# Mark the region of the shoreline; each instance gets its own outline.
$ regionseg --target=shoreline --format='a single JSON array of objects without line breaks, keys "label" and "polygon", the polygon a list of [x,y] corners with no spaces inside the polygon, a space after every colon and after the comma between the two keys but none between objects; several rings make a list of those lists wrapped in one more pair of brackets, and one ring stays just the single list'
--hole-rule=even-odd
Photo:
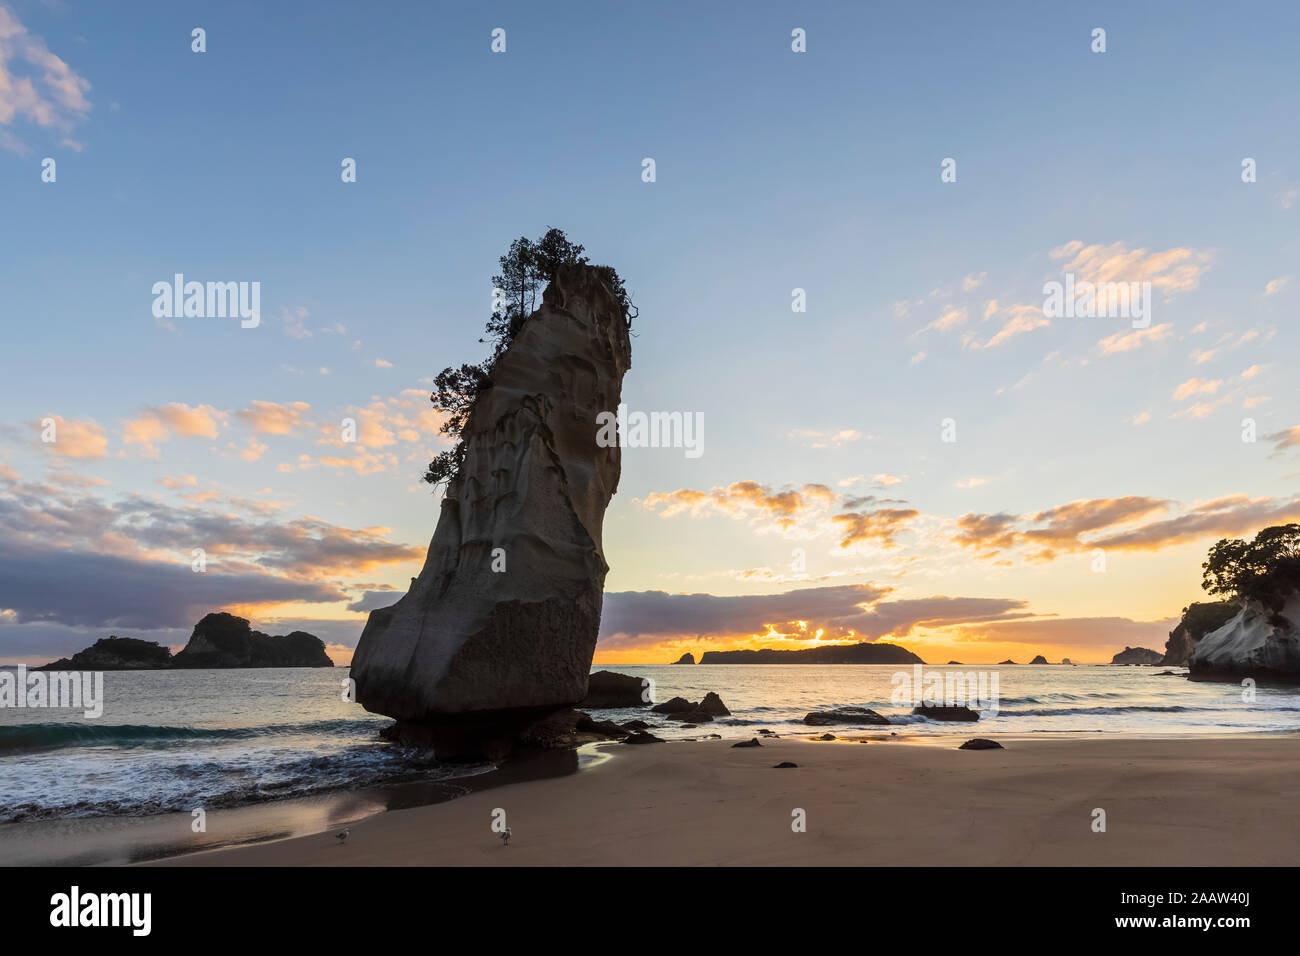
[{"label": "shoreline", "polygon": [[[830,741],[788,736],[761,740],[760,748],[732,748],[739,739],[677,741],[637,746],[598,742],[567,753],[582,771],[518,780],[499,779],[442,802],[382,809],[353,822],[346,846],[332,836],[337,827],[141,862],[164,866],[501,865],[1163,865],[1300,865],[1300,849],[1276,837],[1300,827],[1300,810],[1287,795],[1300,785],[1300,764],[1293,733],[1206,736],[996,735],[1004,750],[960,751],[957,744],[979,733],[891,737],[859,732]],[[504,810],[513,834],[508,848],[490,826],[497,810]],[[791,831],[794,810],[806,810],[806,832]],[[1097,809],[1106,813],[1106,832],[1093,832]],[[775,769],[781,761],[796,762],[796,769]]]},{"label": "shoreline", "polygon": [[0,843],[5,849],[0,866],[114,866],[173,861],[192,854],[218,852],[333,831],[375,815],[447,802],[481,790],[574,773],[579,771],[582,759],[576,750],[531,751],[494,769],[438,780],[420,780],[325,791],[303,796],[265,800],[207,811],[205,832],[194,833],[191,813],[171,812],[143,816],[71,817],[33,820],[0,825]]}]

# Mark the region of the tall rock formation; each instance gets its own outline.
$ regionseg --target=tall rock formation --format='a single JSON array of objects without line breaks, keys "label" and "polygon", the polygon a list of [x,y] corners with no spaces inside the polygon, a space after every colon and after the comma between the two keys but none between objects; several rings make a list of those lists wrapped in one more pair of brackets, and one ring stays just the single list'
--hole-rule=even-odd
[{"label": "tall rock formation", "polygon": [[1300,593],[1293,592],[1281,604],[1280,610],[1274,611],[1249,600],[1222,626],[1201,638],[1192,650],[1188,662],[1190,680],[1239,680],[1246,677],[1267,681],[1300,683]]},{"label": "tall rock formation", "polygon": [[598,632],[607,567],[602,548],[603,515],[620,478],[620,448],[597,445],[597,414],[616,411],[632,352],[624,309],[597,266],[565,266],[545,290],[541,307],[524,321],[494,368],[492,386],[480,394],[463,433],[464,462],[448,486],[425,564],[406,595],[394,605],[371,612],[351,665],[358,700],[366,709],[398,719],[392,737],[432,746],[443,756],[497,755],[526,723],[584,698]]}]

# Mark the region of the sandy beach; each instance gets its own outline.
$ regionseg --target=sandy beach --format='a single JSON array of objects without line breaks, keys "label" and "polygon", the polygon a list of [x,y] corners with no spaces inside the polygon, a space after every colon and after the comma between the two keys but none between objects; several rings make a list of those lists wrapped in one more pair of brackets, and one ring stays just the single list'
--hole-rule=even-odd
[{"label": "sandy beach", "polygon": [[[600,743],[587,749],[596,758],[575,775],[503,785],[445,803],[380,813],[355,823],[344,846],[330,832],[173,858],[154,865],[211,866],[542,865],[849,865],[862,866],[1297,865],[1300,849],[1288,835],[1299,829],[1300,750],[1294,735],[1224,739],[1001,739],[1005,750],[956,750],[959,739],[765,740],[760,748],[732,748],[736,738],[633,746]],[[492,813],[502,808],[513,833],[508,847],[491,829]],[[1092,830],[1096,808],[1106,811],[1106,833]],[[796,809],[806,813],[806,833],[791,830]],[[782,760],[799,764],[795,769],[775,769]]]}]

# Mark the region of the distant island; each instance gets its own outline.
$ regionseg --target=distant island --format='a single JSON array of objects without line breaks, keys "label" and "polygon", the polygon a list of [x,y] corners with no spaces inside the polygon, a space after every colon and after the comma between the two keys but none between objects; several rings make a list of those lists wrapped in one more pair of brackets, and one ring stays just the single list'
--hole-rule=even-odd
[{"label": "distant island", "polygon": [[1111,665],[1159,665],[1164,657],[1163,653],[1146,648],[1126,646],[1124,650],[1115,654],[1111,660]]},{"label": "distant island", "polygon": [[849,645],[830,645],[797,650],[762,649],[750,650],[706,651],[700,656],[699,665],[712,664],[925,664],[923,660],[900,645],[884,643],[864,643]]},{"label": "distant island", "polygon": [[196,625],[186,646],[174,656],[168,648],[157,643],[134,638],[111,636],[100,640],[69,658],[63,658],[34,669],[39,670],[86,670],[97,671],[290,667],[334,667],[333,661],[326,655],[324,643],[317,637],[306,632],[296,631],[284,636],[272,636],[251,629],[248,620],[226,613],[209,613]]}]

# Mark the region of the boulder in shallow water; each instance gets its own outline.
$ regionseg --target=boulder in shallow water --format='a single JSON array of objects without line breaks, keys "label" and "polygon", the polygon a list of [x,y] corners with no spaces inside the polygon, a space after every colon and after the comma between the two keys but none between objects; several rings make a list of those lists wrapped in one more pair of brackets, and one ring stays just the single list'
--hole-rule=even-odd
[{"label": "boulder in shallow water", "polygon": [[590,675],[586,695],[579,706],[592,709],[641,707],[647,705],[646,694],[649,684],[646,679],[603,670]]},{"label": "boulder in shallow water", "polygon": [[978,721],[980,717],[979,712],[964,706],[951,706],[927,704],[923,704],[913,709],[912,714],[938,721]]},{"label": "boulder in shallow water", "polygon": [[679,696],[654,705],[650,708],[652,712],[666,714],[684,713],[698,709],[698,705]]},{"label": "boulder in shallow water", "polygon": [[718,694],[714,692],[707,692],[699,704],[699,709],[714,716],[729,716],[731,712],[727,708]]},{"label": "boulder in shallow water", "polygon": [[808,713],[802,721],[807,725],[820,726],[839,724],[853,724],[886,725],[891,723],[888,719],[872,710],[860,707],[845,707],[829,711]]}]

